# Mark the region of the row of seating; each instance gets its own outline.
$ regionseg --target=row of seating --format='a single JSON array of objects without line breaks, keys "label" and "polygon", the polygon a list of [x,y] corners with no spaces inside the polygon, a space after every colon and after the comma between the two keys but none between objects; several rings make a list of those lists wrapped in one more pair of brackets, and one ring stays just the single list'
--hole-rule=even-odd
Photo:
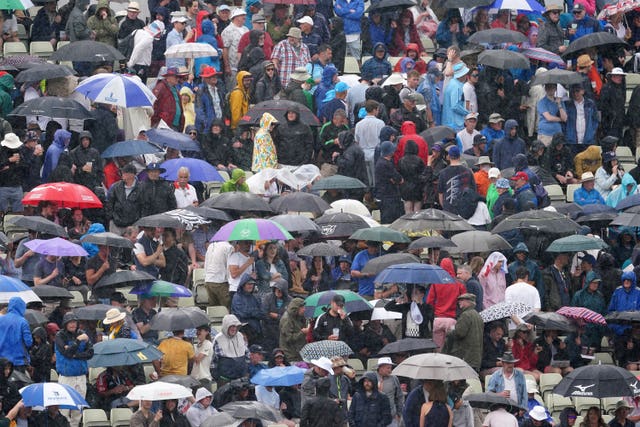
[{"label": "row of seating", "polygon": [[133,414],[132,410],[128,408],[115,408],[110,410],[109,418],[103,409],[84,409],[82,415],[82,421],[83,427],[127,427],[130,425],[130,421]]},{"label": "row of seating", "polygon": [[[54,51],[53,47],[49,41],[34,41],[27,44],[21,41],[17,42],[5,42],[3,45],[3,53],[4,57],[27,54],[44,58],[49,58]],[[56,48],[59,48],[70,43],[69,41],[59,41]]]}]

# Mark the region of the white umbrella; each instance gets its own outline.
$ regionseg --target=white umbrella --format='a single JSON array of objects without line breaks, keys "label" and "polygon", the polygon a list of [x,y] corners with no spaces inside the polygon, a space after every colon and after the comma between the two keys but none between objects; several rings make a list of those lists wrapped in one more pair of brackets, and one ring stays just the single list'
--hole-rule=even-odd
[{"label": "white umbrella", "polygon": [[156,98],[150,89],[136,76],[127,76],[120,74],[114,74],[102,73],[90,77],[83,81],[76,87],[75,91],[84,95],[88,98],[95,102],[113,105],[126,108],[137,107],[153,106]]},{"label": "white umbrella", "polygon": [[218,51],[210,45],[206,43],[182,43],[169,47],[165,52],[165,58],[189,58],[212,57],[218,56]]},{"label": "white umbrella", "polygon": [[76,390],[69,386],[64,384],[49,382],[32,384],[24,387],[19,390],[25,405],[29,407],[42,408],[53,406],[58,406],[64,409],[79,409],[90,406],[85,400]]},{"label": "white umbrella", "polygon": [[191,397],[193,396],[191,390],[179,384],[166,383],[161,381],[157,381],[152,383],[136,386],[128,393],[127,398],[131,400],[148,400],[152,401],[163,400],[178,399]]},{"label": "white umbrella", "polygon": [[384,308],[384,304],[388,301],[382,300],[373,300],[369,302],[374,306],[371,318],[371,320],[385,320],[402,319],[402,313],[399,312],[389,311]]},{"label": "white umbrella", "polygon": [[332,208],[326,211],[325,214],[332,213],[338,213],[342,212],[354,214],[369,217],[371,217],[371,213],[363,203],[357,200],[351,199],[341,199],[330,204]]}]

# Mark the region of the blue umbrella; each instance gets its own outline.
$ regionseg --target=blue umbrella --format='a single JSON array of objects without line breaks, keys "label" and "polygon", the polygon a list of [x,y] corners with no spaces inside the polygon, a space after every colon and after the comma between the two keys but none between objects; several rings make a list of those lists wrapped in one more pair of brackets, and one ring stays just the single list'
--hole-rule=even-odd
[{"label": "blue umbrella", "polygon": [[224,179],[212,165],[205,161],[193,158],[178,158],[164,161],[161,166],[167,171],[161,175],[163,178],[174,181],[178,179],[178,170],[182,167],[188,167],[190,174],[190,181],[194,181],[209,182],[213,181],[224,182]]},{"label": "blue umbrella", "polygon": [[534,12],[543,13],[545,9],[541,4],[534,0],[496,0],[487,8],[492,9],[507,9],[516,10],[524,12]]},{"label": "blue umbrella", "polygon": [[25,246],[37,253],[45,255],[64,256],[88,256],[87,251],[81,246],[58,237],[46,240],[40,239],[34,239],[26,243]]},{"label": "blue umbrella", "polygon": [[301,384],[304,378],[305,369],[294,366],[288,366],[284,367],[276,367],[268,369],[264,369],[260,370],[251,378],[251,382],[258,385],[267,386],[289,386]]},{"label": "blue umbrella", "polygon": [[94,355],[88,362],[89,367],[102,367],[127,366],[150,362],[154,360],[162,359],[163,353],[154,346],[145,342],[132,339],[118,338],[111,340],[103,341],[94,345]]},{"label": "blue umbrella", "polygon": [[155,282],[136,285],[130,292],[130,294],[147,295],[163,297],[189,297],[193,295],[191,291],[184,286],[161,280],[155,280]]},{"label": "blue umbrella", "polygon": [[12,297],[20,297],[25,303],[34,302],[42,302],[40,298],[35,294],[31,288],[19,280],[8,276],[0,275],[0,304],[7,304]]},{"label": "blue umbrella", "polygon": [[71,409],[78,410],[84,407],[90,406],[82,396],[74,389],[70,385],[52,382],[47,383],[38,383],[29,385],[20,389],[19,391],[22,397],[23,402],[25,407],[36,407],[45,408],[51,406],[58,406],[62,409]]},{"label": "blue umbrella", "polygon": [[193,140],[187,135],[170,129],[162,128],[153,128],[146,131],[147,136],[151,142],[156,143],[164,147],[168,147],[182,151],[193,151],[200,152],[201,148],[197,142]]},{"label": "blue umbrella", "polygon": [[155,145],[143,140],[128,140],[116,143],[110,146],[102,153],[101,158],[125,157],[136,156],[147,154],[150,154],[162,152],[162,149]]},{"label": "blue umbrella", "polygon": [[138,78],[116,73],[101,73],[90,77],[81,82],[76,88],[75,91],[84,95],[92,101],[107,104],[114,105],[126,108],[147,106],[152,107],[156,98],[151,90]]},{"label": "blue umbrella", "polygon": [[404,264],[399,264],[388,267],[378,274],[374,281],[377,283],[409,283],[413,284],[454,283],[455,281],[445,270],[440,267],[432,265],[416,263],[408,263]]}]

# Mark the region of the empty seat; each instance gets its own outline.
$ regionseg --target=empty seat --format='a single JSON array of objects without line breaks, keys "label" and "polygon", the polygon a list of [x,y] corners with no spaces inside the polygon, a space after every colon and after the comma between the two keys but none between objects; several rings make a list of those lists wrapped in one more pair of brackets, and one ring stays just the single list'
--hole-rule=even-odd
[{"label": "empty seat", "polygon": [[618,146],[616,149],[616,156],[619,162],[629,162],[633,163],[635,160],[632,152],[630,148],[626,146]]},{"label": "empty seat", "polygon": [[30,43],[30,54],[36,56],[47,58],[54,52],[53,48],[50,42],[46,41],[35,41]]},{"label": "empty seat", "polygon": [[82,413],[82,423],[84,427],[110,427],[111,425],[104,410],[100,409],[84,409]]},{"label": "empty seat", "polygon": [[224,316],[228,314],[229,314],[229,312],[226,306],[208,306],[206,309],[207,314],[209,317],[210,321],[216,323],[221,322]]},{"label": "empty seat", "polygon": [[578,412],[584,416],[586,416],[586,413],[591,406],[600,407],[600,400],[596,398],[590,397],[573,397],[574,406]]},{"label": "empty seat", "polygon": [[623,398],[621,397],[610,397],[608,398],[603,398],[602,401],[602,409],[603,407],[605,413],[612,413],[615,411],[617,402]]},{"label": "empty seat", "polygon": [[189,296],[191,297],[182,297],[178,298],[178,307],[194,307],[195,305],[195,300],[193,296]]},{"label": "empty seat", "polygon": [[555,373],[543,373],[540,377],[539,391],[542,393],[543,397],[546,397],[546,394],[552,392],[553,388],[562,380],[562,375]]},{"label": "empty seat", "polygon": [[544,188],[546,189],[551,202],[563,202],[567,199],[566,198],[561,186],[556,184],[551,184],[553,185],[545,185]]},{"label": "empty seat", "polygon": [[91,384],[95,384],[99,375],[107,369],[103,367],[89,367],[88,378],[89,383]]},{"label": "empty seat", "polygon": [[115,408],[110,410],[110,415],[111,427],[128,427],[130,424],[130,420],[133,414],[132,410],[128,408]]},{"label": "empty seat", "polygon": [[209,298],[208,293],[206,289],[206,285],[204,283],[200,283],[200,284],[195,285],[194,289],[195,301],[198,306],[206,306],[208,303]]},{"label": "empty seat", "polygon": [[565,397],[558,394],[553,393],[549,393],[544,399],[545,401],[545,405],[550,412],[561,412],[564,408],[574,406],[573,403],[569,397]]},{"label": "empty seat", "polygon": [[203,268],[197,268],[193,270],[192,275],[192,290],[193,288],[194,290],[197,285],[205,282],[205,269]]},{"label": "empty seat", "polygon": [[56,370],[52,368],[50,371],[50,382],[58,382],[58,374]]},{"label": "empty seat", "polygon": [[20,42],[5,42],[3,46],[3,53],[5,57],[14,55],[18,55],[27,54],[27,49],[24,43]]},{"label": "empty seat", "polygon": [[591,362],[591,364],[593,364],[614,365],[614,362],[612,357],[610,353],[604,352],[598,352],[594,354],[594,358]]},{"label": "empty seat", "polygon": [[367,367],[366,365],[367,371],[376,371],[376,367],[378,362],[378,358],[369,358],[367,361]]},{"label": "empty seat", "polygon": [[481,381],[475,378],[469,378],[465,380],[467,381],[468,387],[466,391],[464,392],[469,393],[482,393],[483,391]]},{"label": "empty seat", "polygon": [[576,189],[581,187],[581,184],[569,184],[567,185],[566,194],[567,202],[571,203],[572,202],[574,201],[574,192]]},{"label": "empty seat", "polygon": [[84,299],[82,295],[79,291],[71,291],[69,292],[73,295],[73,299],[70,302],[70,307],[74,308],[78,307],[82,307],[85,306]]},{"label": "empty seat", "polygon": [[358,376],[364,374],[365,370],[364,366],[361,360],[356,358],[349,358],[347,362],[347,363],[350,367],[354,369],[354,370]]},{"label": "empty seat", "polygon": [[358,64],[355,58],[351,56],[346,56],[345,58],[344,73],[347,74],[358,74],[360,73],[360,69]]}]

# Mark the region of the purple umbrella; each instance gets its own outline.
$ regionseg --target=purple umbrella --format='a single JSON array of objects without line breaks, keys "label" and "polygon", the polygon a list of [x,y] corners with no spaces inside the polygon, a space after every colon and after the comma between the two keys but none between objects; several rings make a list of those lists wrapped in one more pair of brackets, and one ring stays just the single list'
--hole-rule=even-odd
[{"label": "purple umbrella", "polygon": [[210,241],[246,241],[269,240],[291,240],[293,237],[279,224],[273,221],[265,219],[256,219],[251,218],[233,221],[223,226],[213,237]]},{"label": "purple umbrella", "polygon": [[193,295],[186,287],[176,284],[161,280],[155,280],[154,282],[145,284],[139,284],[130,291],[130,294],[147,295],[163,297],[189,297]]},{"label": "purple umbrella", "polygon": [[88,253],[81,246],[58,237],[46,240],[40,239],[35,239],[25,243],[25,246],[37,253],[45,255],[64,256],[88,256]]},{"label": "purple umbrella", "polygon": [[194,181],[209,182],[213,181],[224,182],[224,179],[212,165],[205,161],[193,158],[178,158],[164,161],[161,166],[166,169],[166,172],[162,174],[162,177],[168,180],[174,181],[178,179],[178,172],[181,167],[185,167],[189,169],[190,176],[189,180]]}]

